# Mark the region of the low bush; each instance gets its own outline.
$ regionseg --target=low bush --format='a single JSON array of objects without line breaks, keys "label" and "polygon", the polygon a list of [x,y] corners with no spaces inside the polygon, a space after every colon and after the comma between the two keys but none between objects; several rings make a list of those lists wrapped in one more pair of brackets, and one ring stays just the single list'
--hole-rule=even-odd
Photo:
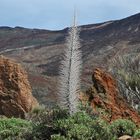
[{"label": "low bush", "polygon": [[119,137],[123,135],[128,135],[132,136],[134,133],[136,129],[136,126],[132,121],[123,119],[119,119],[117,120],[116,120],[113,122],[112,123],[110,126],[111,133],[115,135],[113,136]]},{"label": "low bush", "polygon": [[123,135],[128,135],[136,137],[134,138],[139,138],[140,136],[140,130],[135,131],[136,129],[136,125],[132,122],[129,120],[124,120],[122,119],[116,120],[110,124],[96,116],[91,116],[91,114],[87,114],[86,111],[84,111],[78,112],[70,116],[66,110],[58,109],[58,108],[50,111],[46,109],[37,109],[31,113],[29,113],[30,115],[26,118],[29,120],[25,120],[13,118],[9,119],[10,118],[1,118],[0,121],[0,140],[115,140],[119,137]]},{"label": "low bush", "polygon": [[61,136],[65,136],[68,139],[85,140],[101,140],[105,139],[109,140],[113,140],[113,137],[111,133],[109,127],[108,129],[108,124],[104,121],[98,118],[94,119],[89,116],[89,115],[84,112],[79,112],[66,119],[60,120],[58,120],[55,124],[56,129],[58,130]]},{"label": "low bush", "polygon": [[65,119],[69,116],[68,112],[65,110],[59,109],[61,108],[56,108],[52,110],[49,110],[44,108],[42,112],[42,108],[41,110],[37,109],[34,111],[33,111],[27,115],[27,119],[30,120],[32,120],[33,125],[34,123],[32,133],[30,135],[30,139],[34,139],[33,138],[36,140],[44,139],[48,138],[46,139],[51,139],[51,135],[59,134],[59,130],[56,129],[54,123],[55,122],[58,120]]},{"label": "low bush", "polygon": [[7,140],[16,139],[16,138],[19,139],[25,136],[22,135],[26,134],[27,131],[28,133],[32,131],[32,126],[31,122],[25,120],[13,118],[9,119],[11,118],[3,118],[1,119],[0,120],[0,139],[4,140],[7,139]]},{"label": "low bush", "polygon": [[[35,117],[31,117],[34,124],[33,127],[32,132],[28,138],[28,139],[32,139],[36,140],[45,139],[47,138],[48,140],[52,139],[53,140],[64,140],[62,139],[69,140],[102,140],[106,139],[109,140],[113,140],[114,138],[110,131],[109,127],[109,124],[102,120],[97,117],[89,115],[84,111],[78,112],[73,115],[70,116],[66,110],[58,109],[54,109],[50,111],[47,110],[39,113],[41,111],[35,111],[32,115],[30,115]],[[36,114],[35,112],[36,112],[38,113]]]},{"label": "low bush", "polygon": [[140,140],[140,129],[139,129],[137,130],[136,130],[134,134],[134,138],[139,138]]},{"label": "low bush", "polygon": [[55,134],[51,136],[51,140],[71,140],[67,138],[66,137],[62,136],[59,134]]}]

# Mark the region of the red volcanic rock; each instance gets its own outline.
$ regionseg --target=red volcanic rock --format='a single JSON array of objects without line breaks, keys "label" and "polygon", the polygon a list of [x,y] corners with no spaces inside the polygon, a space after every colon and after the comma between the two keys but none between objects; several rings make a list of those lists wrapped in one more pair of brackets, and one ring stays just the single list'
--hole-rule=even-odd
[{"label": "red volcanic rock", "polygon": [[8,59],[4,57],[0,57],[0,115],[4,115],[8,117],[13,117],[11,116],[24,118],[25,117],[25,113],[28,112],[38,105],[38,103],[34,97],[32,95],[31,91],[31,87],[29,83],[28,78],[26,73],[20,65],[15,63],[15,62]]},{"label": "red volcanic rock", "polygon": [[93,82],[93,86],[86,92],[86,94],[88,97],[88,102],[89,100],[96,113],[97,113],[103,118],[110,122],[116,119],[122,118],[126,119],[130,119],[136,123],[136,124],[140,125],[140,117],[137,112],[128,105],[127,101],[120,96],[115,79],[108,73],[98,68],[94,70],[92,77]]}]

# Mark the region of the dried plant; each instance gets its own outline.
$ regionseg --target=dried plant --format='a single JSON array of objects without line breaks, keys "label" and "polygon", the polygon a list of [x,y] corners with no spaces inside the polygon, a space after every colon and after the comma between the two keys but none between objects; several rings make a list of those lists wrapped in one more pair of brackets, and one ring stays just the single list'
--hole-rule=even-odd
[{"label": "dried plant", "polygon": [[81,61],[81,55],[79,39],[79,30],[76,24],[75,15],[74,17],[74,21],[73,25],[69,30],[68,35],[66,41],[67,41],[63,59],[61,65],[60,70],[59,85],[60,83],[59,90],[59,95],[58,95],[60,106],[64,108],[68,109],[69,113],[72,114],[76,112],[77,112],[78,96],[80,89],[80,79]]},{"label": "dried plant", "polygon": [[113,59],[111,69],[110,69],[113,74],[116,78],[118,82],[118,87],[119,85],[120,92],[127,100],[131,105],[133,108],[138,109],[139,106],[140,108],[140,55],[130,56],[132,55],[129,55],[125,56],[118,56]]}]

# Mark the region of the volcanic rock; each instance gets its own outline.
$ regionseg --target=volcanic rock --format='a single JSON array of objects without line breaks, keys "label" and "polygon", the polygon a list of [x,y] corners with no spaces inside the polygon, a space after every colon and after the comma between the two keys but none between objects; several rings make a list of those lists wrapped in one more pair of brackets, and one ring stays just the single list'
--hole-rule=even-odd
[{"label": "volcanic rock", "polygon": [[9,59],[1,56],[0,59],[0,115],[4,115],[8,117],[19,117],[23,118],[25,117],[25,113],[31,111],[34,107],[38,105],[38,104],[37,100],[33,97],[31,91],[31,87],[28,80],[27,74],[20,65]]},{"label": "volcanic rock", "polygon": [[122,118],[125,119],[130,119],[138,125],[140,124],[140,117],[136,111],[128,105],[127,101],[121,96],[118,89],[117,84],[114,78],[108,73],[98,68],[94,70],[92,77],[93,82],[93,86],[86,92],[87,97],[88,95],[88,100],[96,113],[97,113],[103,118],[110,122],[114,120]]}]

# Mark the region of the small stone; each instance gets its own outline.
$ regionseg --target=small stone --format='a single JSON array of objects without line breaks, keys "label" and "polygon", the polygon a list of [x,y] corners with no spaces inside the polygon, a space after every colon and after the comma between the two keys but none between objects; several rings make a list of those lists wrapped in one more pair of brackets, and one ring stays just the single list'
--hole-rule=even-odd
[{"label": "small stone", "polygon": [[118,140],[133,140],[133,138],[132,137],[128,135],[123,135],[125,136],[121,136]]}]

